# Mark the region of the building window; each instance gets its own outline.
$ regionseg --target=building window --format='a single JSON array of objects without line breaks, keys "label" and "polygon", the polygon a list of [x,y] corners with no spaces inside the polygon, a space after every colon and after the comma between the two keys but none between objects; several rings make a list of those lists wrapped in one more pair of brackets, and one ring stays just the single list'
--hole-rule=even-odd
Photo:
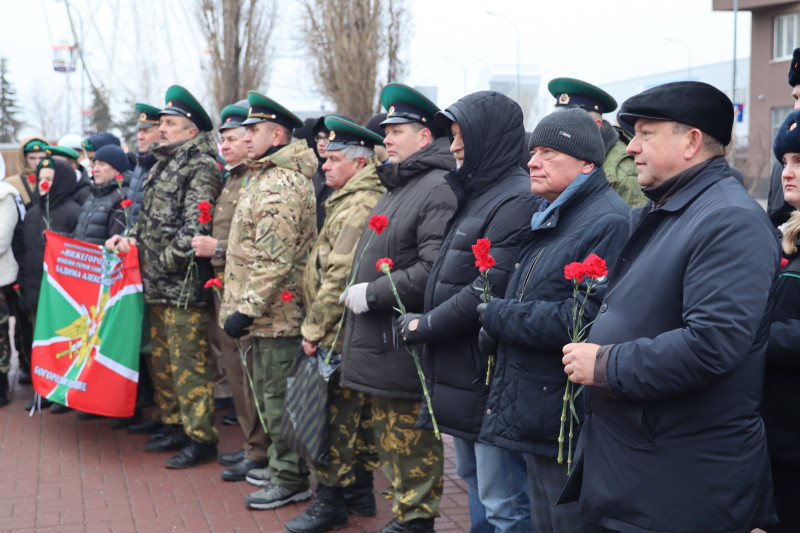
[{"label": "building window", "polygon": [[771,130],[772,134],[771,137],[773,140],[776,136],[779,128],[788,116],[793,110],[793,106],[787,106],[783,107],[777,107],[771,108]]},{"label": "building window", "polygon": [[774,35],[773,60],[791,60],[794,49],[800,46],[800,13],[794,13],[775,17],[774,22]]}]

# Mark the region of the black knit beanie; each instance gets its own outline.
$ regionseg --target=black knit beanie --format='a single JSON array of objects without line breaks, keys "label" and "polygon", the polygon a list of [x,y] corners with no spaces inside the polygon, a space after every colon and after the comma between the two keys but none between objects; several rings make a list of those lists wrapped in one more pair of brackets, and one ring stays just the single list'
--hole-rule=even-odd
[{"label": "black knit beanie", "polygon": [[579,159],[593,163],[601,168],[605,159],[605,149],[602,137],[596,123],[589,113],[579,108],[563,108],[543,118],[535,127],[530,138],[529,149],[539,146],[547,147],[567,154]]}]

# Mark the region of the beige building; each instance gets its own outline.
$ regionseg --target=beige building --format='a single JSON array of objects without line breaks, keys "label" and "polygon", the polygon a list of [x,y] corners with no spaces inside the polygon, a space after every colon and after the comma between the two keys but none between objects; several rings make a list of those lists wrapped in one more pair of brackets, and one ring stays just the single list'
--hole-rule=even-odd
[{"label": "beige building", "polygon": [[[771,144],[778,127],[793,108],[793,101],[787,79],[790,63],[794,49],[800,47],[800,1],[763,0],[738,0],[739,11],[750,11],[752,18],[750,64],[749,124],[747,164],[744,170],[746,175],[768,175],[772,163]],[[733,11],[733,0],[711,0],[714,11]]]}]

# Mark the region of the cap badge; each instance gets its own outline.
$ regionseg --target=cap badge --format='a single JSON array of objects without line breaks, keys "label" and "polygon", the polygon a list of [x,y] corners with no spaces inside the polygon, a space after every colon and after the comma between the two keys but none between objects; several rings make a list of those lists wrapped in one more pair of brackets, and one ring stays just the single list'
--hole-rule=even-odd
[{"label": "cap badge", "polygon": [[44,167],[48,167],[50,162],[49,160],[45,160],[42,162],[42,166]]},{"label": "cap badge", "polygon": [[329,141],[333,141],[335,139],[336,135],[335,136],[335,131],[332,130],[329,135]]},{"label": "cap badge", "polygon": [[173,106],[173,102],[171,101],[170,101],[166,104],[169,106]]},{"label": "cap badge", "polygon": [[559,97],[559,104],[567,105],[570,101],[570,96],[566,93],[562,93]]},{"label": "cap badge", "polygon": [[39,151],[40,149],[41,148],[37,145],[34,145],[33,147],[33,151]]},{"label": "cap badge", "polygon": [[232,119],[232,117],[228,117],[225,119],[225,123],[229,123]]},{"label": "cap badge", "polygon": [[145,113],[141,113],[139,117],[140,121],[144,121],[148,118],[147,117]]},{"label": "cap badge", "polygon": [[394,106],[390,106],[389,111],[388,109],[387,117],[388,117],[392,116],[395,112],[395,110]]}]

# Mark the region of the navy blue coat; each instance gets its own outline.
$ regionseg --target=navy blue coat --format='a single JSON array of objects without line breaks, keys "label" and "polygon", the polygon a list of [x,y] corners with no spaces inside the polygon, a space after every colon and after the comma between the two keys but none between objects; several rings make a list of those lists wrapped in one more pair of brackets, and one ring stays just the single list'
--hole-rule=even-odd
[{"label": "navy blue coat", "polygon": [[[628,237],[630,208],[610,186],[602,168],[596,168],[582,184],[574,183],[575,192],[567,198],[568,188],[554,204],[553,209],[535,230],[530,230],[518,256],[504,298],[491,300],[484,313],[484,328],[499,339],[497,367],[488,401],[480,440],[503,448],[555,458],[557,454],[563,395],[568,380],[561,363],[563,346],[569,342],[572,319],[574,283],[564,277],[564,265],[583,260],[593,252],[612,265]],[[595,286],[586,305],[583,325],[593,320],[601,303],[606,286],[605,281]],[[583,415],[578,401],[578,415]]]},{"label": "navy blue coat", "polygon": [[[482,91],[465,96],[447,109],[459,123],[465,148],[464,165],[444,176],[459,201],[456,212],[448,224],[445,236],[427,282],[423,315],[416,331],[424,344],[423,365],[440,431],[474,441],[480,430],[489,388],[485,383],[488,358],[480,353],[477,343],[479,324],[477,306],[481,300],[482,279],[471,248],[479,238],[488,238],[492,244],[490,252],[497,263],[487,272],[493,296],[502,296],[519,247],[530,229],[530,218],[542,199],[530,192],[530,176],[518,166],[519,154],[524,138],[523,115],[519,105],[504,95],[490,91]],[[419,423],[432,428],[427,404],[423,404]]]},{"label": "navy blue coat", "polygon": [[779,263],[778,242],[767,215],[733,176],[722,157],[685,173],[700,171],[658,209],[651,202],[633,216],[633,232],[610,276],[608,292],[587,340],[605,347],[595,369],[595,386],[586,388],[586,418],[579,441],[575,468],[570,478],[570,487],[580,487],[579,513],[587,519],[622,532],[650,533],[663,531],[746,532],[775,518],[764,426],[758,413],[770,319],[768,301]]}]

